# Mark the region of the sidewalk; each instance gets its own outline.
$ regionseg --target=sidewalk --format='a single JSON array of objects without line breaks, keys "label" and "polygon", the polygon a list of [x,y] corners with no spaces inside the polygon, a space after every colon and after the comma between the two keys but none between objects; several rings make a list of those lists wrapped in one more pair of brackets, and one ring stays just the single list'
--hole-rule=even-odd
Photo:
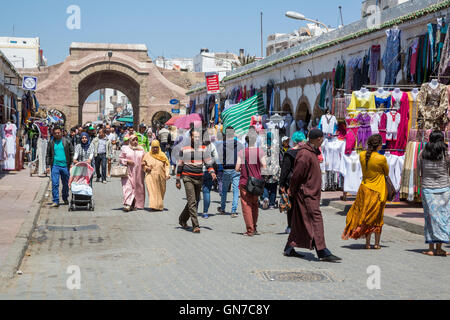
[{"label": "sidewalk", "polygon": [[[401,228],[407,231],[421,235],[424,233],[424,226],[423,209],[421,204],[405,202],[405,201],[397,202],[387,203],[384,213],[384,222],[388,225]],[[334,192],[328,191],[326,192],[322,192],[322,206],[330,206],[343,211],[347,213],[355,200],[355,196],[348,195],[345,202],[340,199],[342,192]]]},{"label": "sidewalk", "polygon": [[[40,207],[40,203],[47,187],[49,178],[36,176],[30,177],[28,168],[20,171],[0,172],[0,267],[1,275],[12,270],[6,270],[11,268],[17,262],[22,259],[28,235],[32,232],[33,224]],[[21,241],[16,241],[19,237]]]}]

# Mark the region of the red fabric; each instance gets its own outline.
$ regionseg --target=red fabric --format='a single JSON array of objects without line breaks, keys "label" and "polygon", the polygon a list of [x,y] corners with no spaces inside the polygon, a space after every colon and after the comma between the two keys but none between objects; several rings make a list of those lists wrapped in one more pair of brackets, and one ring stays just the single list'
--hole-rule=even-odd
[{"label": "red fabric", "polygon": [[250,175],[251,176],[258,179],[262,179],[261,172],[261,159],[264,155],[263,149],[256,148],[245,148],[245,161],[244,159],[242,149],[239,153],[239,156],[241,164],[241,168],[240,172],[241,172],[239,185],[245,187],[247,183],[248,179],[247,169],[246,168],[245,163],[247,163],[248,170]]},{"label": "red fabric", "polygon": [[257,231],[258,209],[259,208],[258,197],[247,192],[244,186],[240,186],[239,189],[240,189],[241,203],[243,217],[246,225],[246,229],[248,234],[253,234]]},{"label": "red fabric", "polygon": [[[407,93],[403,92],[400,102],[400,110],[398,111],[400,115],[400,122],[398,127],[396,143],[394,149],[405,150],[407,142],[408,134],[409,113],[410,113],[409,106],[409,97]],[[392,151],[392,155],[402,156],[406,153],[403,151]],[[392,97],[393,104],[395,102],[394,96]]]},{"label": "red fabric", "polygon": [[356,145],[357,132],[358,128],[348,128],[347,131],[345,138],[346,142],[345,153],[346,155],[350,155],[353,150],[355,149]]},{"label": "red fabric", "polygon": [[380,118],[379,127],[379,133],[382,137],[383,144],[386,144],[386,134],[387,118],[386,113],[383,113]]}]

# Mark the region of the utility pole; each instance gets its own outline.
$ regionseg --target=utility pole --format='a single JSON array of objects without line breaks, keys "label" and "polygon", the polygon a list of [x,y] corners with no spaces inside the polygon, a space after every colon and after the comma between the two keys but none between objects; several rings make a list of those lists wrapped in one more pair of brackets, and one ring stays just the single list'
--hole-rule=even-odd
[{"label": "utility pole", "polygon": [[343,18],[342,13],[342,6],[339,6],[340,15],[341,21],[341,25],[344,26]]},{"label": "utility pole", "polygon": [[261,14],[260,18],[261,17],[260,21],[261,29],[261,58],[265,57],[264,56],[263,51],[263,13],[261,10]]}]

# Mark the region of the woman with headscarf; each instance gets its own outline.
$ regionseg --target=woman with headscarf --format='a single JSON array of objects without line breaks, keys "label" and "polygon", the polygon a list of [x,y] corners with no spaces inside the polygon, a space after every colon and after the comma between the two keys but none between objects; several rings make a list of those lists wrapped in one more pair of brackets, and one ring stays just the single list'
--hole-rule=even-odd
[{"label": "woman with headscarf", "polygon": [[145,174],[145,184],[146,184],[149,196],[149,208],[156,211],[161,211],[165,208],[163,202],[166,189],[166,180],[170,179],[170,163],[165,153],[161,150],[159,140],[153,140],[151,144],[151,148],[150,152],[146,153],[142,161]]},{"label": "woman with headscarf", "polygon": [[138,138],[135,134],[129,135],[129,145],[123,145],[119,158],[120,164],[128,166],[128,172],[127,176],[122,178],[122,185],[124,197],[124,206],[123,210],[126,212],[137,209],[143,209],[145,200],[144,177],[144,173],[142,167],[142,162],[145,152],[143,148],[138,143]]},{"label": "woman with headscarf", "polygon": [[78,162],[88,162],[92,167],[93,165],[92,161],[94,154],[93,146],[91,143],[88,133],[84,132],[81,135],[80,143],[75,146],[75,150],[74,154],[73,163],[75,164]]}]

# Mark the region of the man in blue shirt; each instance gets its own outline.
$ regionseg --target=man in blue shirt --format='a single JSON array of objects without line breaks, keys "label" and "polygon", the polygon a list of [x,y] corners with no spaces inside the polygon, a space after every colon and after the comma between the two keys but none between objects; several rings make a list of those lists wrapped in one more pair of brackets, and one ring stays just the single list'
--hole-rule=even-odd
[{"label": "man in blue shirt", "polygon": [[72,161],[74,153],[74,149],[71,142],[67,138],[63,137],[61,128],[55,127],[53,131],[53,140],[49,142],[47,150],[47,157],[46,162],[48,166],[47,173],[50,173],[51,168],[52,191],[53,203],[51,207],[59,207],[59,181],[61,178],[62,184],[62,196],[64,204],[68,205],[69,189],[68,183],[70,174],[69,171]]}]

